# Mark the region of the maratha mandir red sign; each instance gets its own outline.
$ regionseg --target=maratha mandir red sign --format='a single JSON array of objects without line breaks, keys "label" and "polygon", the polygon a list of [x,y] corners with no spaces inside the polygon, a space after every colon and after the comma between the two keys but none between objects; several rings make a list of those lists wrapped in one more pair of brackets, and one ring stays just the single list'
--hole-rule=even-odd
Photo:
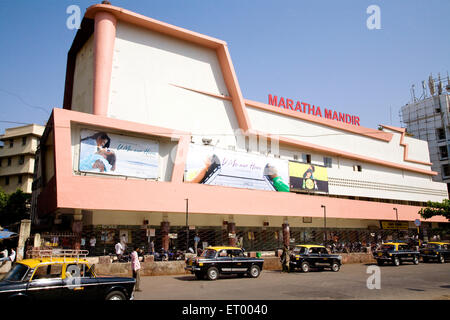
[{"label": "maratha mandir red sign", "polygon": [[291,110],[305,113],[329,119],[343,122],[354,125],[360,126],[360,117],[356,116],[345,113],[338,112],[333,110],[324,108],[322,113],[321,107],[304,102],[300,102],[298,99],[294,104],[294,100],[290,99],[285,99],[282,97],[278,98],[275,94],[273,97],[270,93],[268,97],[269,101],[268,104],[278,107]]}]

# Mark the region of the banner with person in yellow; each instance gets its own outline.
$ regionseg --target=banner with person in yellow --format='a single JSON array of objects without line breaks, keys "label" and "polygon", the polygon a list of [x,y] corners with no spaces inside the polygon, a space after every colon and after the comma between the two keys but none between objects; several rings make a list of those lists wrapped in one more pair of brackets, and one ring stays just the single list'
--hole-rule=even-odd
[{"label": "banner with person in yellow", "polygon": [[322,166],[315,165],[306,163],[302,163],[291,161],[289,161],[289,169],[290,191],[324,192],[328,193],[328,181],[327,168]]}]

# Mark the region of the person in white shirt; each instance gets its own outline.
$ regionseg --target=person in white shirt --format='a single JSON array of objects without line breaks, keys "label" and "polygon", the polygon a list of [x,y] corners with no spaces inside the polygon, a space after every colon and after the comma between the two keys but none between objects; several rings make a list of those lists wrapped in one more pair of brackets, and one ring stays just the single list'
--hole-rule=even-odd
[{"label": "person in white shirt", "polygon": [[14,249],[12,247],[11,249],[11,253],[9,257],[10,260],[13,264],[16,258],[16,253]]},{"label": "person in white shirt", "polygon": [[121,260],[122,258],[123,252],[124,254],[124,249],[122,244],[120,241],[115,245],[115,249],[116,253],[118,259]]},{"label": "person in white shirt", "polygon": [[95,250],[96,240],[95,236],[91,236],[90,241],[89,239],[90,247],[89,253],[92,257],[94,254]]},{"label": "person in white shirt", "polygon": [[0,262],[7,261],[9,260],[8,251],[5,247],[4,250],[0,252],[3,255],[1,256],[0,257]]}]

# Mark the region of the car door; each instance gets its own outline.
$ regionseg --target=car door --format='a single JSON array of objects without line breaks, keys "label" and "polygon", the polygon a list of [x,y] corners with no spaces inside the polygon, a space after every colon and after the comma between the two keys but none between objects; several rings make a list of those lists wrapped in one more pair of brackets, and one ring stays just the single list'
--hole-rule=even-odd
[{"label": "car door", "polygon": [[27,286],[27,294],[34,300],[51,300],[60,299],[64,297],[62,288],[63,284],[62,275],[63,263],[47,263],[38,266],[34,272]]},{"label": "car door", "polygon": [[407,244],[399,244],[398,247],[399,255],[400,259],[404,261],[408,261],[413,260],[413,256],[412,251]]},{"label": "car door", "polygon": [[318,248],[318,252],[319,256],[317,261],[317,265],[324,266],[328,266],[330,263],[330,256],[326,248]]},{"label": "car door", "polygon": [[64,272],[64,288],[63,286],[64,295],[71,299],[84,300],[88,300],[95,299],[97,296],[99,288],[98,289],[97,280],[92,273],[90,269],[88,264],[84,263],[71,263],[66,265]]},{"label": "car door", "polygon": [[231,273],[232,271],[232,250],[220,249],[217,255],[216,263],[217,267],[221,273]]},{"label": "car door", "polygon": [[248,271],[251,266],[251,261],[244,255],[243,251],[239,249],[234,249],[236,250],[232,250],[232,260],[233,258],[232,267],[232,271],[238,273],[244,273]]},{"label": "car door", "polygon": [[312,247],[308,249],[308,253],[305,257],[307,262],[312,266],[314,266],[318,263],[319,259],[319,248],[315,247]]}]

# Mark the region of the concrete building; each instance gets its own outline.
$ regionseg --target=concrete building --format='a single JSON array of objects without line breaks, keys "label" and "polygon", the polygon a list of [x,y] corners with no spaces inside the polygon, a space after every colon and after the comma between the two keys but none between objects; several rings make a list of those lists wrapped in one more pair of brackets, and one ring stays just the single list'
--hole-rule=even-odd
[{"label": "concrete building", "polygon": [[430,160],[432,163],[432,170],[438,173],[432,180],[443,182],[447,184],[450,191],[450,161],[449,154],[450,132],[450,122],[449,118],[450,108],[450,95],[445,91],[440,94],[439,93],[407,104],[401,108],[401,117],[404,124],[406,126],[407,132],[415,138],[427,141],[430,155]]},{"label": "concrete building", "polygon": [[[244,99],[234,69],[226,42],[161,22],[111,5],[99,4],[88,8],[68,55],[63,109],[54,109],[41,140],[35,180],[33,215],[38,225],[70,230],[88,241],[91,236],[97,238],[95,253],[112,252],[114,243],[125,236],[129,244],[147,245],[153,239],[156,249],[174,247],[185,250],[187,243],[194,248],[194,233],[199,246],[240,243],[249,250],[271,250],[283,243],[318,242],[328,239],[369,242],[384,239],[392,229],[404,228],[404,236],[416,233],[414,221],[421,218],[417,213],[427,200],[441,201],[447,197],[446,184],[431,181],[437,173],[432,171],[426,142],[406,136],[405,129],[387,126],[379,130],[318,116],[317,105],[314,112],[293,110],[291,103],[274,105]],[[437,217],[422,223],[423,231],[448,225],[445,219]]]},{"label": "concrete building", "polygon": [[0,150],[0,187],[7,193],[12,193],[19,189],[26,193],[32,193],[32,187],[35,159],[35,155],[40,139],[45,127],[34,124],[6,129],[4,134],[0,136],[0,141],[3,141],[3,146]]}]

